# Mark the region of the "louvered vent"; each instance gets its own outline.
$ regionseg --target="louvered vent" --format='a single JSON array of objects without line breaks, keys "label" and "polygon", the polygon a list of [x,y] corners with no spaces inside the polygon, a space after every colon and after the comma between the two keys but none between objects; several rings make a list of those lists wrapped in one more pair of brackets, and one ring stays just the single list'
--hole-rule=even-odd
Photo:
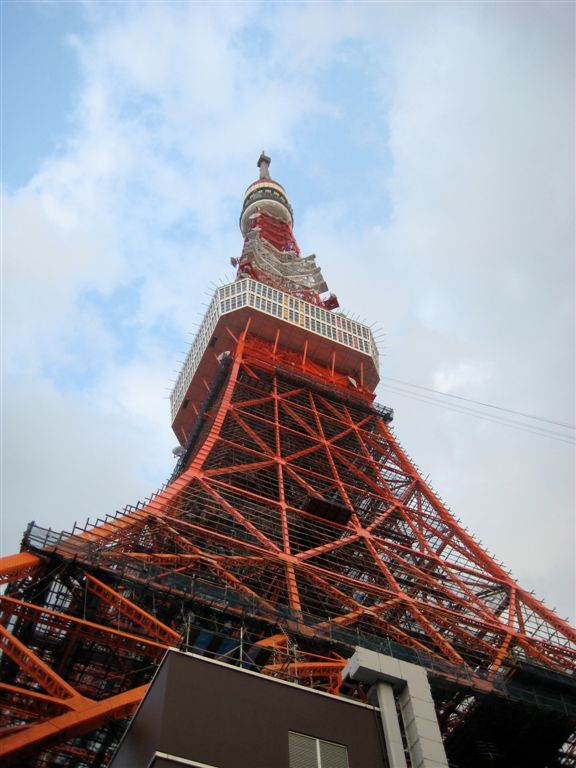
[{"label": "louvered vent", "polygon": [[289,768],[349,768],[347,746],[337,744],[294,732],[289,732]]},{"label": "louvered vent", "polygon": [[316,739],[297,733],[289,732],[289,768],[318,768],[317,751]]},{"label": "louvered vent", "polygon": [[319,740],[320,762],[318,768],[349,768],[347,747],[345,746],[325,741]]}]

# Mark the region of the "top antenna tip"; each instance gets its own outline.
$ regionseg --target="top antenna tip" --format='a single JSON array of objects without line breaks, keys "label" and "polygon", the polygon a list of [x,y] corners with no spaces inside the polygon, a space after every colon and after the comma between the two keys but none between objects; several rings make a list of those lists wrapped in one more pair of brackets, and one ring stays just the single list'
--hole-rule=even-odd
[{"label": "top antenna tip", "polygon": [[264,150],[263,150],[258,160],[257,165],[260,170],[260,178],[270,178],[269,171],[269,166],[271,162],[271,157],[267,156]]}]

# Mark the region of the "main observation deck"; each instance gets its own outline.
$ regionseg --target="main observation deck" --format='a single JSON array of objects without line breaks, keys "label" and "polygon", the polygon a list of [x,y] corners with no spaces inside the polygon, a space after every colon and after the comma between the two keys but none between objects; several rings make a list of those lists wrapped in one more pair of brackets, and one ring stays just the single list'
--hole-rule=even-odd
[{"label": "main observation deck", "polygon": [[238,337],[250,318],[250,333],[269,341],[279,340],[282,347],[297,351],[306,350],[307,359],[328,366],[355,379],[360,375],[364,389],[373,391],[379,382],[379,353],[370,327],[350,319],[343,314],[330,311],[250,278],[245,278],[217,288],[187,356],[170,397],[173,428],[180,441],[184,442],[197,410],[219,365],[218,357],[233,347],[233,334]]}]

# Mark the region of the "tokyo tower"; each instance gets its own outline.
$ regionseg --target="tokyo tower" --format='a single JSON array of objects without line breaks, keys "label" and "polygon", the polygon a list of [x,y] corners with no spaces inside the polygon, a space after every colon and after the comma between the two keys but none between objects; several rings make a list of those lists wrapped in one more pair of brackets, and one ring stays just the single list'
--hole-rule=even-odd
[{"label": "tokyo tower", "polygon": [[343,683],[341,671],[358,645],[421,666],[427,673],[448,759],[453,768],[576,766],[576,632],[526,591],[463,529],[418,472],[391,430],[392,410],[373,401],[379,378],[378,350],[369,327],[342,314],[313,256],[301,256],[293,231],[293,212],[284,188],[269,176],[270,158],[261,153],[258,178],[246,190],[240,220],[243,244],[234,281],[216,289],[171,395],[173,429],[180,443],[178,463],[168,483],[148,500],[66,533],[28,525],[20,553],[1,559],[0,755],[3,764],[34,768],[106,766],[167,648],[174,647],[333,694],[363,698],[362,684]]}]

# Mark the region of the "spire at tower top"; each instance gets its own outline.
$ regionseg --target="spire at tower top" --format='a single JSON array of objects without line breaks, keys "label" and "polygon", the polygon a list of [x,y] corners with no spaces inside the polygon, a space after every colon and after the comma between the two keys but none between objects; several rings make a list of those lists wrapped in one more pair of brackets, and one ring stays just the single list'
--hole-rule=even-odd
[{"label": "spire at tower top", "polygon": [[269,166],[271,162],[271,157],[267,156],[264,150],[263,150],[258,160],[257,165],[260,170],[260,179],[270,179]]},{"label": "spire at tower top", "polygon": [[292,228],[293,222],[293,213],[286,192],[280,183],[270,178],[269,167],[271,159],[263,150],[257,162],[260,173],[258,179],[250,184],[245,193],[243,207],[240,219],[240,227],[244,236],[251,227],[251,216],[259,211],[263,211],[287,224]]}]

